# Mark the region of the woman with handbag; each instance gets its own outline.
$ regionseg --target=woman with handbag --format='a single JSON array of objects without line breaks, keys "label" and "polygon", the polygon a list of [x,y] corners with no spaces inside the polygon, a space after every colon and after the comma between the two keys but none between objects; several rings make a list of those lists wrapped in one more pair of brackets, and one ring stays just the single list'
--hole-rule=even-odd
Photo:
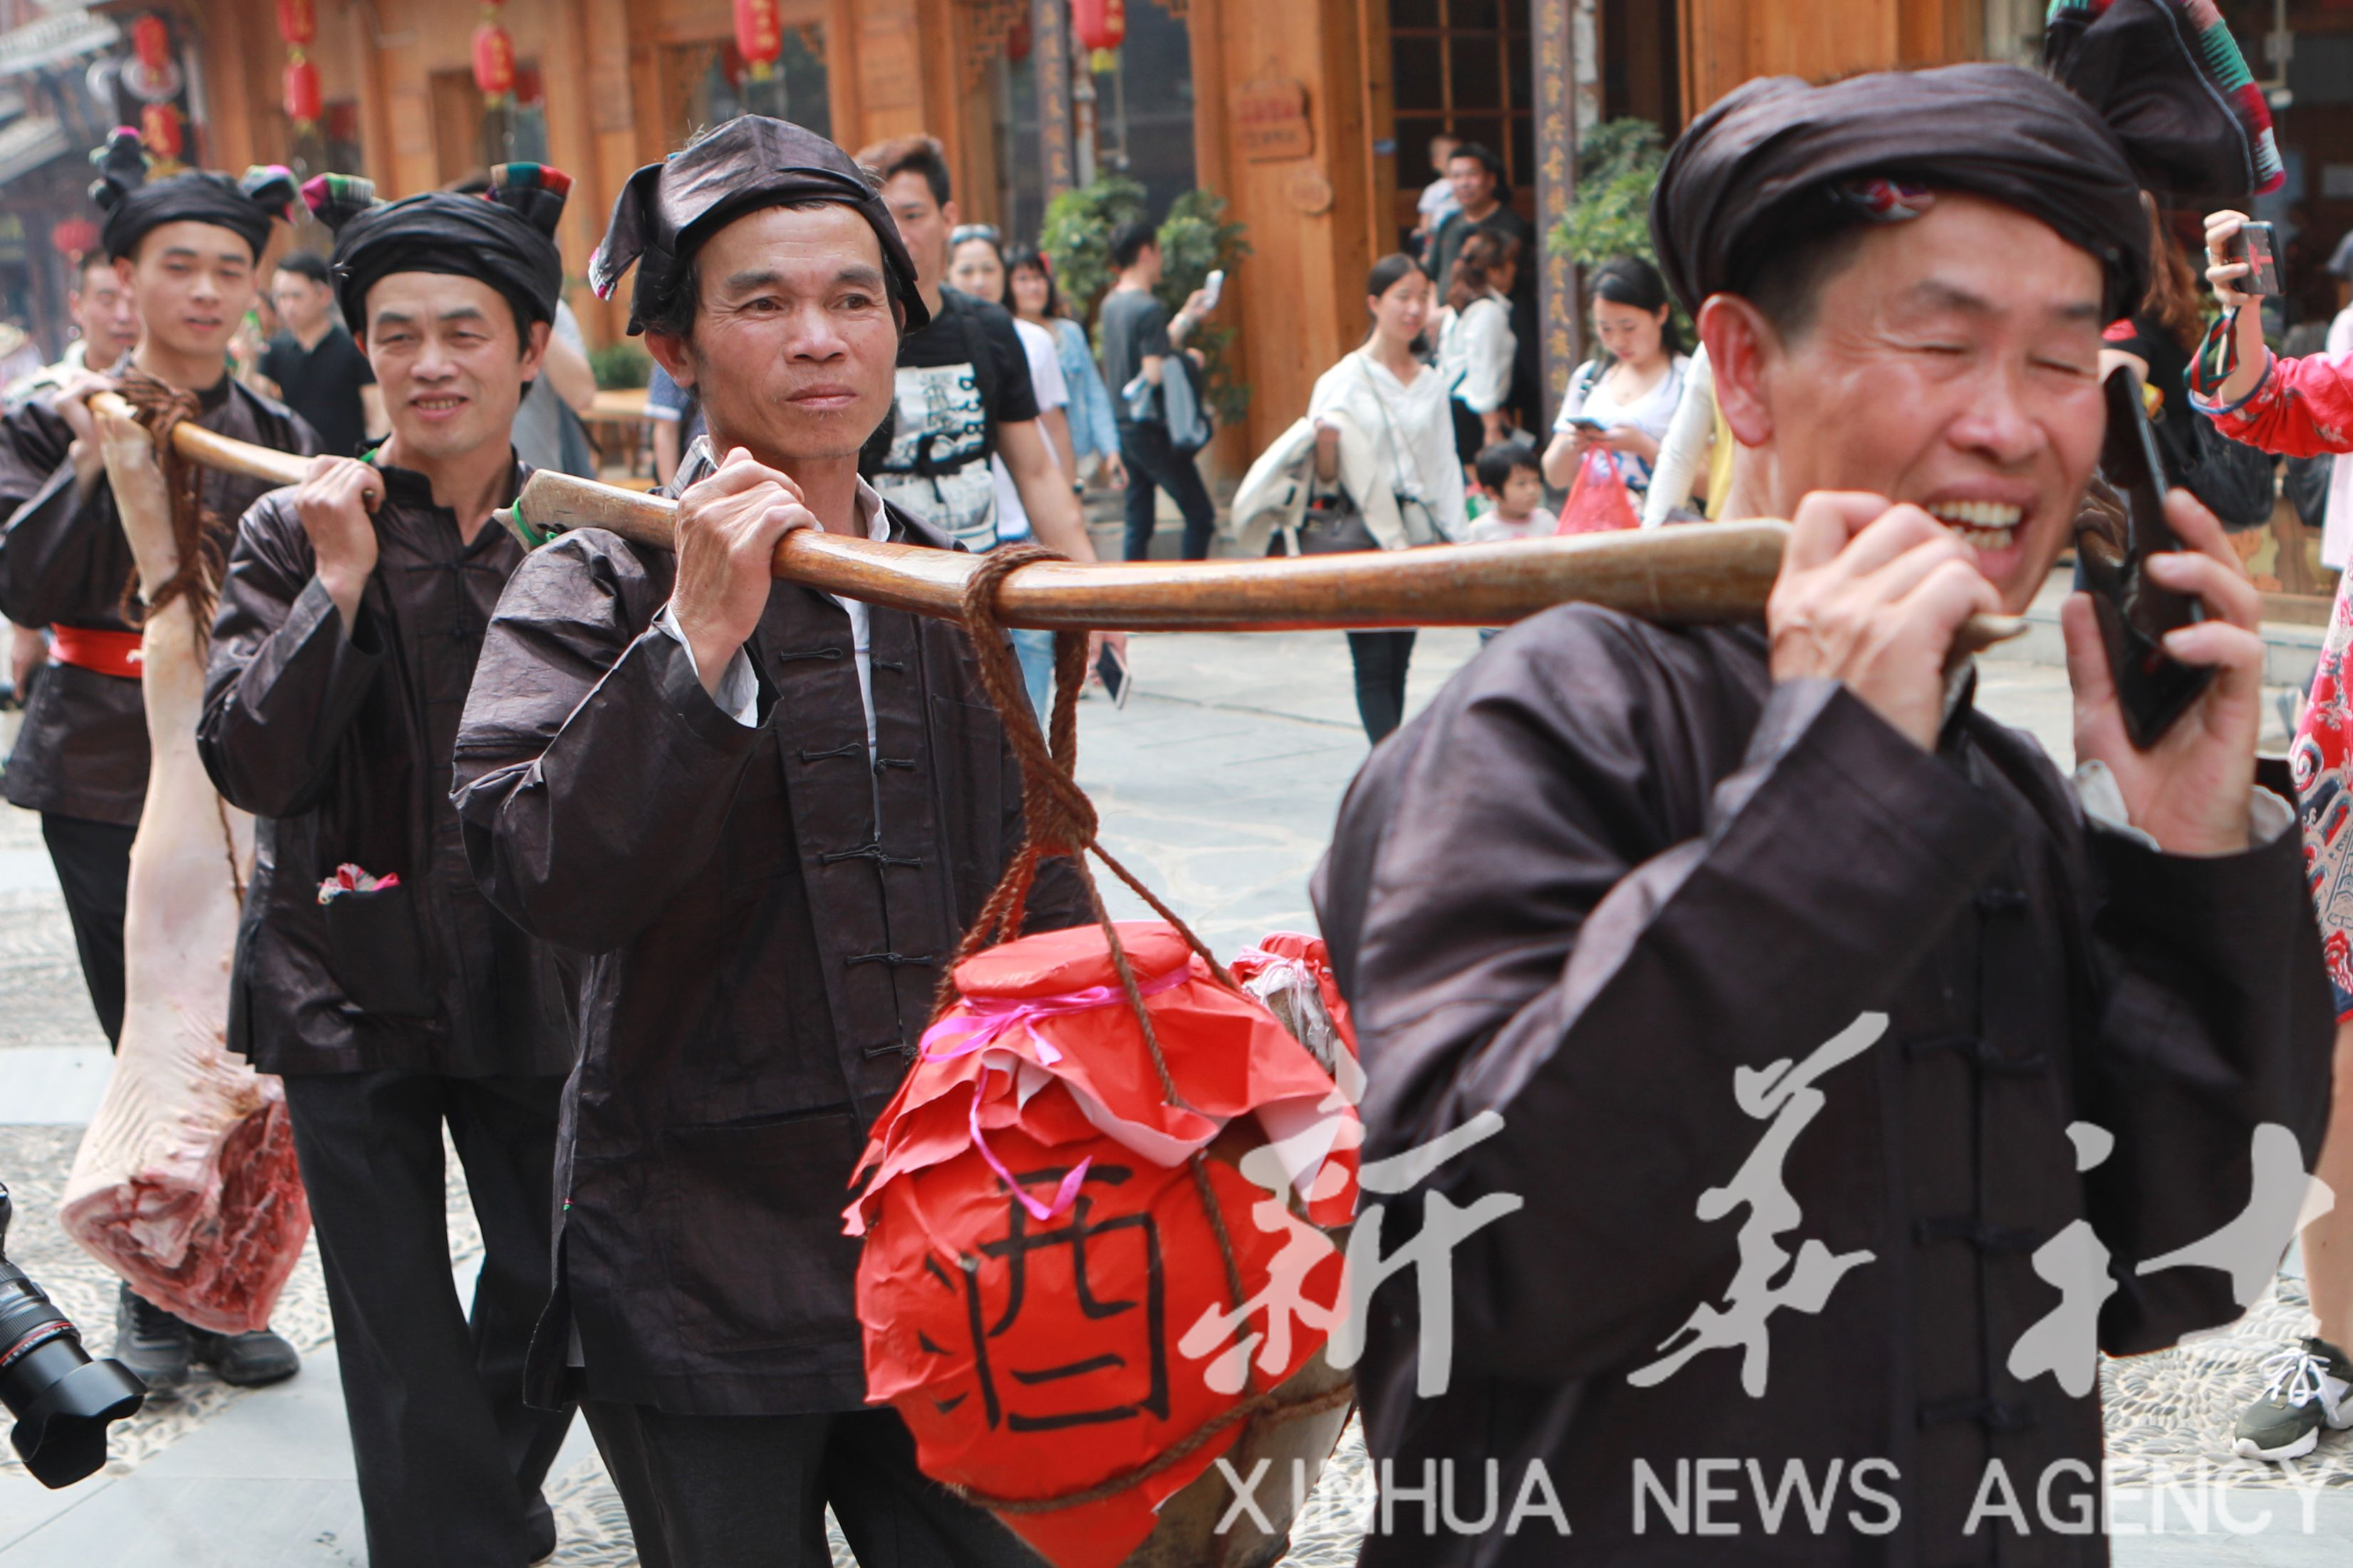
[{"label": "woman with handbag", "polygon": [[1622,514],[1619,526],[1634,527],[1641,501],[1679,401],[1689,366],[1662,278],[1650,263],[1630,256],[1613,258],[1596,271],[1592,284],[1592,325],[1602,353],[1580,365],[1570,377],[1543,462],[1545,479],[1556,489],[1590,491],[1616,478],[1619,505],[1604,509],[1573,492],[1564,513],[1563,531],[1572,531],[1572,516]]},{"label": "woman with handbag", "polygon": [[[1465,530],[1464,488],[1445,378],[1421,358],[1423,334],[1433,315],[1434,291],[1429,278],[1410,257],[1395,253],[1375,263],[1366,284],[1366,303],[1373,325],[1366,342],[1320,377],[1311,395],[1308,416],[1316,428],[1314,471],[1318,488],[1334,493],[1310,507],[1297,539],[1301,552],[1403,548],[1456,538]],[[1349,632],[1358,710],[1368,737],[1375,744],[1395,730],[1402,719],[1408,669],[1416,635],[1412,630]]]}]

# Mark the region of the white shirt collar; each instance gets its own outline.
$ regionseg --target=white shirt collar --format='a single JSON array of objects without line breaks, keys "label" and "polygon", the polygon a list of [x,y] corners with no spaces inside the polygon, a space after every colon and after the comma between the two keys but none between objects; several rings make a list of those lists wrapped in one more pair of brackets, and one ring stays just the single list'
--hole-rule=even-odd
[{"label": "white shirt collar", "polygon": [[892,526],[881,498],[861,475],[857,480],[853,500],[854,508],[864,528],[865,535],[870,542],[887,542],[891,538]]}]

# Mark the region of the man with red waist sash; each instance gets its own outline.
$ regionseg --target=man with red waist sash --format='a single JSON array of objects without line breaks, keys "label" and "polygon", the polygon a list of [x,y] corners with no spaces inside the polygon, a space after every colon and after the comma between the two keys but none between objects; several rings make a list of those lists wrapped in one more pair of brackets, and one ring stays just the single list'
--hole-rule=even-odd
[{"label": "man with red waist sash", "polygon": [[[85,399],[135,374],[196,395],[201,426],[234,438],[307,456],[317,448],[311,427],[282,405],[251,392],[227,375],[227,345],[256,298],[259,260],[295,188],[285,170],[250,170],[242,181],[199,170],[149,183],[135,132],[115,132],[92,193],[105,211],[101,242],[136,306],[142,327],[135,348],[107,374],[91,367],[0,417],[0,616],[22,626],[51,627],[54,662],[36,686],[0,784],[0,798],[40,814],[95,1011],[111,1045],[119,1039],[124,1006],[123,930],[129,854],[143,803],[151,760],[138,663],[140,635],[132,610],[136,565],[121,527]],[[197,1332],[124,1289],[117,1354],[157,1392],[185,1380],[193,1359],[213,1364],[227,1382],[251,1384],[290,1376],[298,1367],[292,1348],[273,1333],[226,1336]],[[207,469],[201,474],[203,505],[225,554],[238,519],[271,485]]]}]

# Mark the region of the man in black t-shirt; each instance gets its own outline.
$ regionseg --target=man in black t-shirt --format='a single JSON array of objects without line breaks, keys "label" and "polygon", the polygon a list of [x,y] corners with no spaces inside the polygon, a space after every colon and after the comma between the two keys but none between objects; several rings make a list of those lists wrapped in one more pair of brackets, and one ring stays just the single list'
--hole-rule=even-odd
[{"label": "man in black t-shirt", "polygon": [[957,220],[941,144],[926,135],[880,143],[860,153],[857,161],[881,176],[882,195],[910,255],[932,324],[901,342],[894,410],[867,447],[860,470],[882,497],[934,524],[968,550],[984,552],[998,542],[990,457],[1001,455],[1039,542],[1077,561],[1095,560],[1074,496],[1037,424],[1038,410],[1024,349],[1004,308],[944,287],[950,233]]},{"label": "man in black t-shirt", "polygon": [[899,350],[896,406],[869,448],[869,479],[881,495],[938,526],[967,549],[981,552],[998,543],[991,458],[999,448],[998,433],[1005,424],[1034,422],[1039,413],[1025,356],[1008,315],[1000,307],[942,285],[929,326],[905,336]]},{"label": "man in black t-shirt", "polygon": [[326,456],[355,456],[365,440],[388,429],[373,368],[346,329],[331,314],[334,296],[327,263],[313,253],[291,252],[280,263],[270,288],[271,301],[286,329],[272,339],[257,367],[272,394],[302,413],[317,431]]}]

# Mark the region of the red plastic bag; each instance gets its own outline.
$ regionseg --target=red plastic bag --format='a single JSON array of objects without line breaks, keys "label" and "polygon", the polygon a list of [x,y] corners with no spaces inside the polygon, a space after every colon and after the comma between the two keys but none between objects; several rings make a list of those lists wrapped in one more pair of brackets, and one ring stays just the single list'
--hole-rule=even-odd
[{"label": "red plastic bag", "polygon": [[[1340,1309],[1342,1257],[1324,1230],[1349,1220],[1361,1125],[1332,1078],[1261,1004],[1227,989],[1167,924],[1124,921],[1118,929],[1176,1095],[1164,1090],[1097,926],[1041,933],[976,953],[955,971],[961,999],[926,1034],[921,1057],[875,1127],[859,1170],[874,1175],[845,1215],[849,1234],[865,1236],[857,1283],[870,1399],[892,1403],[915,1436],[920,1468],[989,1507],[1059,1568],[1112,1568],[1154,1531],[1164,1504],[1235,1446],[1248,1423],[1231,1418],[1250,1388],[1277,1389],[1314,1358]],[[1204,1180],[1219,1214],[1247,1305],[1236,1314],[1219,1240],[1201,1194]]]},{"label": "red plastic bag", "polygon": [[1565,535],[1634,529],[1639,526],[1639,516],[1619,468],[1614,452],[1598,445],[1587,451],[1560,514],[1556,534]]}]

